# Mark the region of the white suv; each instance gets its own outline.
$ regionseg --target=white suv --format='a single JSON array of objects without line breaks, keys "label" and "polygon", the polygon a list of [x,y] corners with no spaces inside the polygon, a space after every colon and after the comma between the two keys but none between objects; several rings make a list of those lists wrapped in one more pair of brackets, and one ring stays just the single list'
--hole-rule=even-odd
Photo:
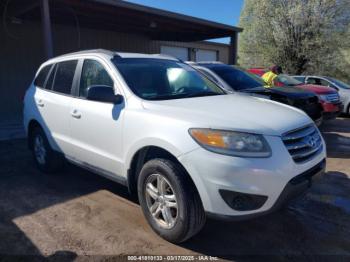
[{"label": "white suv", "polygon": [[127,186],[131,192],[136,192],[144,214],[154,231],[171,242],[183,242],[201,230],[207,216],[231,219],[242,219],[264,214],[276,209],[292,196],[299,194],[310,185],[312,178],[324,171],[326,154],[324,141],[311,119],[300,110],[276,102],[237,93],[227,94],[214,83],[197,72],[190,66],[168,56],[119,53],[103,50],[94,50],[69,54],[49,60],[42,65],[25,96],[24,122],[28,137],[29,147],[33,152],[36,164],[44,172],[55,172],[61,167],[64,159]]}]

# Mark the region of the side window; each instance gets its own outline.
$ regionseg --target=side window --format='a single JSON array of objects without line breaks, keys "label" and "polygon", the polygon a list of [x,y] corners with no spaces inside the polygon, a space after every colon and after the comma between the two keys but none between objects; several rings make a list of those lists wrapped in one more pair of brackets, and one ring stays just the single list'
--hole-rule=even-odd
[{"label": "side window", "polygon": [[48,73],[49,73],[52,66],[53,65],[48,65],[41,69],[41,70],[34,81],[34,85],[37,87],[44,88],[45,82],[47,78]]},{"label": "side window", "polygon": [[307,84],[320,85],[322,85],[320,79],[316,78],[308,78],[307,80]]},{"label": "side window", "polygon": [[88,88],[91,86],[98,85],[103,85],[113,87],[113,81],[106,70],[103,66],[102,64],[95,60],[86,59],[84,62],[80,81],[79,94],[80,97],[86,97]]},{"label": "side window", "polygon": [[66,94],[70,94],[75,73],[77,64],[77,60],[71,60],[73,61],[68,61],[57,63],[55,73],[54,82],[52,90],[53,90],[60,93]]},{"label": "side window", "polygon": [[320,82],[322,86],[326,86],[334,88],[334,86],[329,82],[325,80],[321,79],[320,78]]}]

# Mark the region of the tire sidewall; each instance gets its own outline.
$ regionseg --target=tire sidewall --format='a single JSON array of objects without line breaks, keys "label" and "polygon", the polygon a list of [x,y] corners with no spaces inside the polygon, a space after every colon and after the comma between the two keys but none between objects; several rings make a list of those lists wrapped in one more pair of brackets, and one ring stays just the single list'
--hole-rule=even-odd
[{"label": "tire sidewall", "polygon": [[[33,146],[33,155],[34,161],[39,170],[40,170],[46,173],[53,173],[55,170],[55,165],[57,160],[53,150],[52,149],[49,143],[45,133],[42,129],[43,128],[36,128],[33,132],[31,139],[31,142]],[[46,152],[45,157],[45,163],[43,164],[38,161],[35,154],[34,146],[35,140],[39,135],[42,138],[44,147]]]},{"label": "tire sidewall", "polygon": [[[147,220],[151,226],[154,231],[162,237],[167,240],[173,242],[185,235],[188,226],[188,212],[185,205],[186,197],[183,193],[183,189],[181,189],[181,185],[176,177],[173,170],[177,170],[175,172],[180,172],[179,170],[173,169],[163,162],[151,160],[150,162],[146,163],[142,169],[138,178],[138,195],[140,204],[144,214]],[[164,176],[168,181],[173,189],[176,197],[178,208],[178,216],[175,225],[170,229],[165,229],[158,225],[154,219],[148,208],[145,197],[145,190],[147,178],[153,174],[160,174]]]}]

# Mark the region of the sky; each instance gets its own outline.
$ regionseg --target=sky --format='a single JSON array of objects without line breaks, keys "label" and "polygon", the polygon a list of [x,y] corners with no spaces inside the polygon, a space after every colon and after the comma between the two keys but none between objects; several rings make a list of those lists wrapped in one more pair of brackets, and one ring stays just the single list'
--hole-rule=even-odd
[{"label": "sky", "polygon": [[[126,1],[152,7],[183,14],[205,19],[217,22],[234,26],[237,26],[239,22],[240,13],[243,6],[244,0],[126,0]],[[228,43],[229,39],[219,39],[213,40],[217,42]]]}]

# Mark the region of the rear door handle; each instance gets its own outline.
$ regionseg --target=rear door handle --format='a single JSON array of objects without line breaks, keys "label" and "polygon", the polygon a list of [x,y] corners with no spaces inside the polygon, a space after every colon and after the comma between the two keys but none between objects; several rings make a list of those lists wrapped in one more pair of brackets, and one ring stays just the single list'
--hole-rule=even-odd
[{"label": "rear door handle", "polygon": [[72,109],[71,116],[77,119],[80,119],[81,118],[81,114],[78,110],[74,109],[73,111]]},{"label": "rear door handle", "polygon": [[44,104],[42,100],[40,99],[38,100],[37,100],[36,104],[40,107],[44,107]]}]

